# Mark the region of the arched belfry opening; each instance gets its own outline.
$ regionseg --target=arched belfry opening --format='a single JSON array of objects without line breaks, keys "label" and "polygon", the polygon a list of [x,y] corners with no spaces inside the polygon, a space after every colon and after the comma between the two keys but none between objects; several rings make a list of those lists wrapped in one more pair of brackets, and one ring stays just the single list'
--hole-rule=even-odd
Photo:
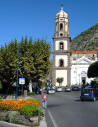
[{"label": "arched belfry opening", "polygon": [[65,60],[61,59],[59,61],[59,67],[64,67],[64,61]]},{"label": "arched belfry opening", "polygon": [[63,31],[63,25],[64,24],[60,23],[60,31]]},{"label": "arched belfry opening", "polygon": [[60,50],[64,50],[64,43],[62,42],[59,43],[59,48]]}]

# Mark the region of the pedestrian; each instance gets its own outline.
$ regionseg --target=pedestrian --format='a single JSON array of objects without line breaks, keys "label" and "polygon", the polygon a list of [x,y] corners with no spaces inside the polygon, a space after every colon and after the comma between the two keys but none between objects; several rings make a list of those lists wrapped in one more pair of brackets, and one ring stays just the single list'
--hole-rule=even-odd
[{"label": "pedestrian", "polygon": [[42,94],[42,104],[44,109],[48,108],[47,107],[48,95],[46,91],[43,91]]}]

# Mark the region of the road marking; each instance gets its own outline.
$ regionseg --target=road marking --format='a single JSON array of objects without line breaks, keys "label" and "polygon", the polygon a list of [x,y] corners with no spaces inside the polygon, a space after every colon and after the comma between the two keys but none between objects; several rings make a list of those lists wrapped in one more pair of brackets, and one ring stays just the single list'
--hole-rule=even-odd
[{"label": "road marking", "polygon": [[54,126],[54,127],[58,127],[58,126],[55,121],[50,111],[48,109],[48,113]]}]

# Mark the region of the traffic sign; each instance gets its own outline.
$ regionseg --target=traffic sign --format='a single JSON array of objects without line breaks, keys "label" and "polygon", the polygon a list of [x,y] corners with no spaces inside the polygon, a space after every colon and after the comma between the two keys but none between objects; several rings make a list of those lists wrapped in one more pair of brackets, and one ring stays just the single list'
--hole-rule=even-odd
[{"label": "traffic sign", "polygon": [[19,78],[19,84],[20,84],[24,85],[25,83],[25,78]]}]

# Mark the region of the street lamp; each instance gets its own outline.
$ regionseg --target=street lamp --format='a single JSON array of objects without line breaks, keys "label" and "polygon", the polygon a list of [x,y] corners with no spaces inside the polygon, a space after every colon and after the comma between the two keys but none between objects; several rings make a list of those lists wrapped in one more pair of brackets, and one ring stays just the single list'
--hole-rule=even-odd
[{"label": "street lamp", "polygon": [[19,48],[18,46],[18,50],[17,63],[17,78],[16,91],[16,99],[18,99],[18,86],[19,80],[18,76],[19,66]]}]

